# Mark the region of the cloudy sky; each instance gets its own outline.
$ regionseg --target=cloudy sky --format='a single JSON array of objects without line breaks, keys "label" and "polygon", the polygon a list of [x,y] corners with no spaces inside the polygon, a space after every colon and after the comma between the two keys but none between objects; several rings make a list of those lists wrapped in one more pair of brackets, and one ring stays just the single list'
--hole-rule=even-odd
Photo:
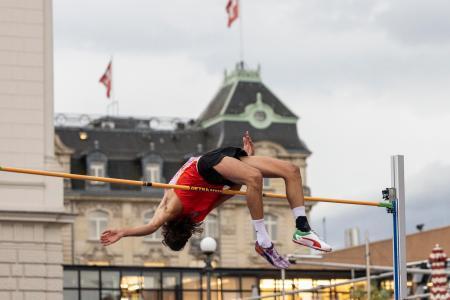
[{"label": "cloudy sky", "polygon": [[[251,69],[261,64],[263,81],[300,117],[299,134],[313,152],[308,162],[308,182],[314,195],[360,199],[379,200],[382,188],[390,186],[390,155],[403,153],[406,158],[407,204],[407,232],[414,232],[416,223],[425,223],[425,229],[450,225],[450,106],[450,2],[445,0],[339,0],[288,0],[280,1],[258,0],[242,0],[244,48],[244,60]],[[226,28],[225,0],[164,1],[72,0],[54,0],[55,112],[102,114],[106,113],[105,89],[97,82],[110,58],[114,54],[115,97],[120,103],[120,113],[124,115],[197,117],[222,83],[224,69],[231,69],[239,59],[239,25]],[[313,209],[312,222],[319,233],[323,232],[322,221],[325,216],[327,239],[337,247],[342,247],[345,228],[358,226],[362,233],[368,231],[371,241],[390,237],[391,219],[383,209],[326,204],[319,204]]]}]

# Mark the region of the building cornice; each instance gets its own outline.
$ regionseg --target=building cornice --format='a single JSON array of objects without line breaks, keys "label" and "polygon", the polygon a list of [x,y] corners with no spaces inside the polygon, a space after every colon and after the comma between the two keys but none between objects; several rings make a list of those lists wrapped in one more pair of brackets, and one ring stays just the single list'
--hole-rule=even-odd
[{"label": "building cornice", "polygon": [[76,214],[68,213],[63,211],[59,212],[30,211],[24,211],[12,210],[8,211],[2,210],[4,211],[0,211],[0,221],[13,221],[41,223],[73,223],[75,218]]}]

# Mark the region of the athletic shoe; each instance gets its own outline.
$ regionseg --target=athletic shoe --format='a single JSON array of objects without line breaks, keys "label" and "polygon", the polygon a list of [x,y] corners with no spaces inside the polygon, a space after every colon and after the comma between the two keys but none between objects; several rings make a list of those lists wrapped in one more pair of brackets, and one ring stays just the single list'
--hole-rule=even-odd
[{"label": "athletic shoe", "polygon": [[259,254],[275,267],[279,269],[285,269],[289,267],[290,265],[289,261],[280,255],[279,254],[275,249],[273,244],[268,248],[264,248],[257,243],[256,241],[255,245],[255,249],[258,254]]},{"label": "athletic shoe", "polygon": [[302,231],[298,229],[295,230],[293,237],[293,242],[307,247],[326,252],[331,252],[332,250],[331,246],[326,243],[319,238],[313,231],[305,232]]}]

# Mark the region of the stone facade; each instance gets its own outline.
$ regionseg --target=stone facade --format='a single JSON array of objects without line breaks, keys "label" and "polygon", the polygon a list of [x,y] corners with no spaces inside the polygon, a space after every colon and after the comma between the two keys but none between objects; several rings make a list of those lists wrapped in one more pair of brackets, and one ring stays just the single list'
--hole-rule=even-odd
[{"label": "stone facade", "polygon": [[[162,245],[160,239],[148,240],[142,237],[125,238],[117,243],[107,247],[102,247],[97,239],[89,239],[89,213],[100,210],[107,213],[107,228],[115,228],[129,226],[137,226],[143,224],[145,212],[155,209],[162,197],[141,197],[126,195],[117,196],[113,193],[83,194],[72,194],[66,188],[65,205],[67,211],[76,215],[75,222],[66,226],[63,231],[64,249],[64,263],[69,264],[131,265],[146,266],[184,266],[195,267],[203,265],[203,258],[197,249],[199,240],[194,238],[183,251],[173,252]],[[215,261],[216,266],[229,267],[268,267],[267,263],[260,258],[254,250],[254,233],[251,223],[251,219],[244,198],[237,197],[229,200],[223,205],[211,213],[217,219],[216,223],[219,229],[215,237],[219,245]],[[301,254],[310,252],[305,248],[297,246],[291,241],[294,224],[291,210],[286,200],[278,199],[264,199],[264,206],[265,214],[270,214],[276,218],[276,236],[275,243],[282,253]],[[300,168],[306,187],[306,155],[296,155],[290,154],[282,147],[271,142],[257,142],[255,145],[256,155],[264,155],[278,158],[292,162]],[[264,190],[277,193],[285,193],[284,181],[280,179],[271,179]],[[61,149],[57,146],[58,160],[63,161],[69,161],[63,155],[70,156],[71,151]],[[308,203],[308,211],[312,208]],[[306,188],[305,193],[310,192]]]},{"label": "stone facade", "polygon": [[[0,18],[2,22],[0,29],[0,160],[5,166],[54,170],[60,170],[54,156],[53,97],[52,0],[33,1],[11,0],[1,0],[0,5]],[[62,299],[62,251],[61,228],[62,224],[70,221],[63,208],[63,187],[60,179],[12,174],[1,172],[0,180],[0,299]]]}]

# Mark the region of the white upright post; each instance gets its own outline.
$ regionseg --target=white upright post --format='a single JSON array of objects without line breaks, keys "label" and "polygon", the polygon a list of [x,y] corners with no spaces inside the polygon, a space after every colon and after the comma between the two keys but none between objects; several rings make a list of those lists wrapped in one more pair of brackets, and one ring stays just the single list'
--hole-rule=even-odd
[{"label": "white upright post", "polygon": [[370,260],[370,255],[369,240],[369,236],[368,232],[366,232],[365,237],[365,252],[366,264],[366,268],[367,288],[367,300],[370,300],[371,298],[371,279]]},{"label": "white upright post", "polygon": [[406,245],[405,222],[405,191],[404,168],[404,156],[400,155],[391,156],[391,180],[392,186],[395,190],[395,206],[393,210],[394,226],[393,246],[394,260],[393,259],[394,269],[395,299],[404,299],[407,295],[407,285],[406,262]]},{"label": "white upright post", "polygon": [[285,269],[281,269],[281,281],[282,287],[281,291],[282,295],[282,300],[285,300],[286,291],[285,290]]}]

